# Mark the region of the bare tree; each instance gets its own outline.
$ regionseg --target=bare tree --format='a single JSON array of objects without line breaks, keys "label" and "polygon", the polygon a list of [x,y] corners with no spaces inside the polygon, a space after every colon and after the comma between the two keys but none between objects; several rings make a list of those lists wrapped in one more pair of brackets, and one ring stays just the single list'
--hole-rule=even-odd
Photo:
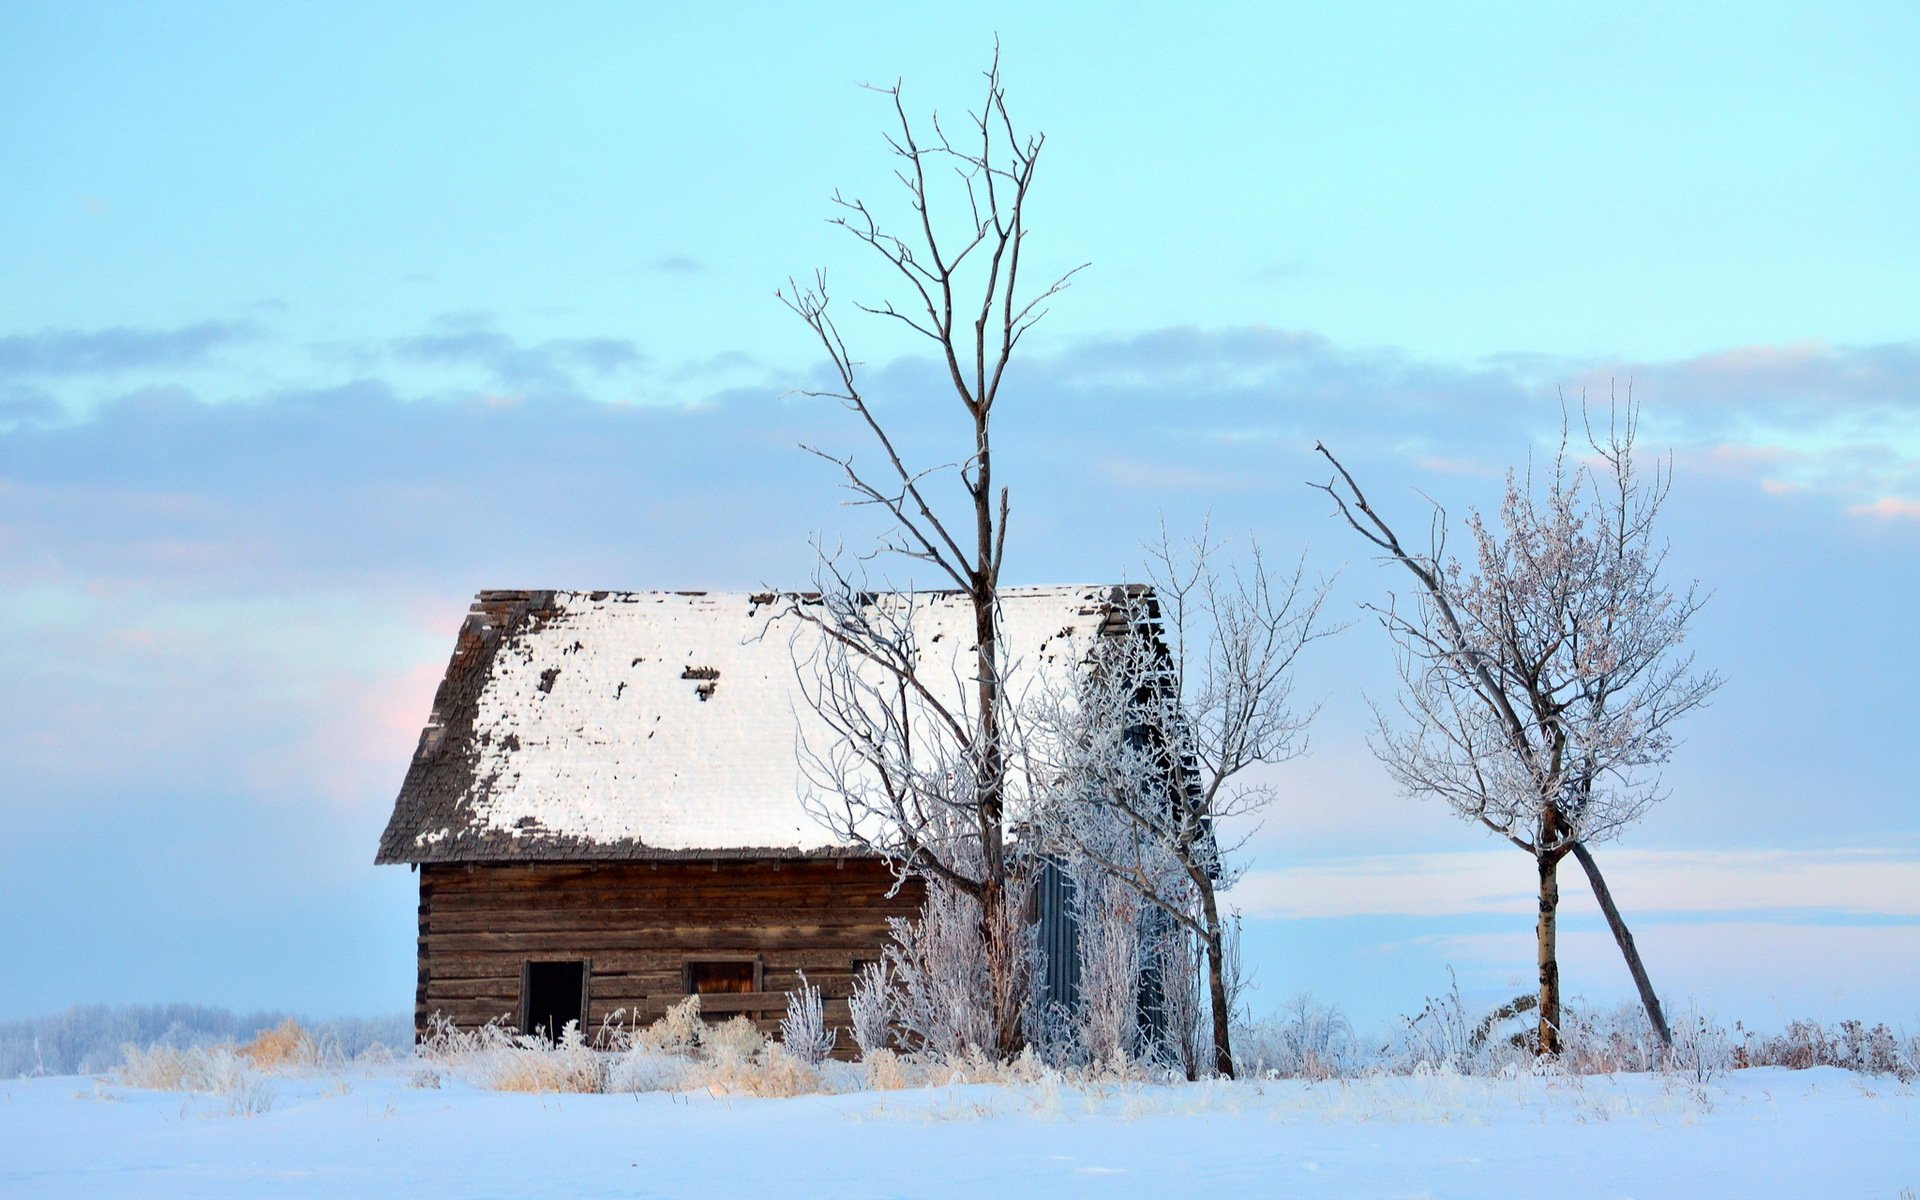
[{"label": "bare tree", "polygon": [[1670,488],[1670,467],[1640,476],[1633,455],[1638,411],[1629,403],[1611,419],[1604,438],[1587,429],[1593,464],[1573,460],[1567,430],[1545,480],[1510,473],[1496,527],[1471,512],[1472,562],[1446,557],[1447,515],[1436,506],[1428,550],[1409,550],[1330,451],[1317,445],[1337,474],[1323,486],[1348,524],[1419,583],[1412,603],[1373,607],[1394,642],[1401,680],[1398,721],[1377,710],[1376,753],[1409,795],[1435,798],[1533,857],[1537,876],[1538,1050],[1557,1054],[1561,1011],[1557,949],[1558,865],[1569,852],[1582,864],[1631,970],[1650,1021],[1665,1043],[1671,1038],[1647,973],[1588,846],[1616,835],[1663,795],[1657,768],[1672,756],[1675,721],[1706,702],[1721,680],[1712,673],[1694,673],[1692,654],[1680,651],[1687,627],[1703,602],[1695,585],[1677,594],[1660,580],[1667,548],[1654,535],[1655,521]]},{"label": "bare tree", "polygon": [[1213,1070],[1233,1075],[1231,925],[1218,896],[1245,872],[1236,855],[1253,831],[1252,818],[1278,798],[1274,786],[1242,775],[1256,764],[1277,764],[1303,753],[1311,712],[1293,705],[1292,670],[1307,644],[1331,632],[1320,619],[1327,586],[1306,583],[1300,566],[1279,577],[1270,573],[1257,544],[1243,568],[1222,573],[1212,564],[1218,548],[1204,534],[1184,547],[1175,547],[1163,534],[1149,564],[1150,583],[1126,593],[1132,635],[1102,639],[1076,691],[1050,718],[1055,802],[1045,809],[1046,838],[1068,856],[1092,863],[1199,940],[1206,960]]},{"label": "bare tree", "polygon": [[812,663],[816,706],[850,746],[813,751],[830,787],[854,782],[851,766],[867,778],[822,811],[839,833],[890,857],[900,870],[935,877],[977,903],[985,936],[994,1047],[1007,1054],[1020,1045],[1027,956],[1017,915],[1024,902],[1015,856],[1009,854],[1008,784],[1015,720],[1005,686],[1010,661],[1001,640],[998,598],[1010,509],[1008,491],[995,481],[990,424],[1014,350],[1079,267],[1036,288],[1025,282],[1027,206],[1045,137],[1017,133],[1007,107],[996,50],[981,105],[956,140],[935,114],[923,134],[907,116],[900,84],[876,89],[891,101],[897,123],[888,140],[912,217],[903,234],[891,231],[863,201],[835,195],[836,223],[881,259],[900,288],[898,298],[857,309],[903,326],[933,346],[970,439],[946,468],[911,466],[880,418],[859,365],[830,307],[824,271],[808,287],[790,283],[778,296],[814,332],[830,362],[835,383],[813,395],[833,397],[853,413],[880,452],[877,467],[815,450],[838,467],[855,504],[878,508],[889,526],[881,549],[964,594],[972,609],[973,660],[964,676],[922,660],[911,611],[876,611],[860,585],[823,556],[825,603],[794,608],[819,628],[826,651]]}]

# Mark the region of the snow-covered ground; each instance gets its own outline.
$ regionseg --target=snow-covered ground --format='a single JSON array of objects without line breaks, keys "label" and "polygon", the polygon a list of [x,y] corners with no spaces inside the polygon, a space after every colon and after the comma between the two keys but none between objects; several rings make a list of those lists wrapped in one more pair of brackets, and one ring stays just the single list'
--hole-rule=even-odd
[{"label": "snow-covered ground", "polygon": [[1832,1069],[1737,1071],[1700,1088],[1656,1076],[1484,1079],[1459,1076],[1125,1088],[1102,1091],[971,1085],[774,1100],[685,1095],[532,1095],[479,1091],[450,1080],[438,1089],[412,1088],[408,1062],[271,1077],[267,1111],[240,1117],[228,1098],[146,1091],[81,1076],[0,1082],[0,1194],[9,1197],[513,1197],[754,1195],[788,1197],[1193,1196],[1384,1197],[1885,1197],[1920,1194],[1920,1106],[1914,1085]]}]

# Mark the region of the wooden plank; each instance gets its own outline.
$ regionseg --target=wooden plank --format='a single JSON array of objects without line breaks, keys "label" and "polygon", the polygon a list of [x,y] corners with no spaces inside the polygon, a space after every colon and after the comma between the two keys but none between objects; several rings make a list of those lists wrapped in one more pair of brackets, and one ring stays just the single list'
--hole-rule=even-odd
[{"label": "wooden plank", "polygon": [[437,866],[427,868],[440,895],[450,897],[477,891],[589,891],[630,885],[646,889],[689,887],[724,889],[789,886],[810,883],[846,888],[863,882],[880,883],[883,889],[892,885],[892,872],[882,864],[870,863],[837,868],[830,862],[785,863],[776,869],[757,862],[726,860],[652,865],[638,864],[477,865],[472,868]]},{"label": "wooden plank", "polygon": [[635,927],[576,933],[504,933],[478,932],[435,934],[421,941],[436,953],[471,951],[521,953],[529,956],[590,957],[604,951],[630,950],[681,951],[696,958],[700,952],[750,953],[791,947],[859,951],[883,944],[888,933],[884,926],[795,923],[724,929],[670,925]]},{"label": "wooden plank", "polygon": [[[740,1013],[762,1013],[784,1015],[787,1005],[787,994],[779,992],[757,993],[721,993],[700,995],[700,1010],[703,1017],[725,1016]],[[668,1009],[684,1001],[685,995],[651,997],[638,1007],[643,1020],[657,1019]],[[823,1001],[823,1012],[830,1023],[850,1021],[850,1011],[845,1001]]]},{"label": "wooden plank", "polygon": [[782,917],[824,925],[854,925],[885,927],[886,916],[896,915],[858,905],[790,905],[760,904],[749,908],[709,909],[686,907],[612,907],[597,909],[498,908],[466,913],[435,913],[422,932],[443,933],[500,931],[563,932],[665,925],[705,925],[715,927],[749,927]]},{"label": "wooden plank", "polygon": [[771,906],[850,906],[892,912],[918,912],[921,903],[919,895],[890,895],[878,884],[862,886],[829,882],[797,886],[714,889],[692,887],[620,888],[532,891],[487,889],[434,897],[436,913],[545,910],[556,911],[622,908],[705,909],[723,910]]}]

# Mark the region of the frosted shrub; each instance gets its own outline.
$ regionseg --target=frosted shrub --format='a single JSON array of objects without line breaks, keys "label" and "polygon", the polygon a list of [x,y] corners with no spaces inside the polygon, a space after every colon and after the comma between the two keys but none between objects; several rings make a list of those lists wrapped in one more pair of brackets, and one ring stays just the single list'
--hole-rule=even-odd
[{"label": "frosted shrub", "polygon": [[180,1049],[164,1045],[156,1045],[144,1050],[131,1044],[123,1048],[124,1064],[116,1074],[119,1081],[129,1086],[157,1090],[186,1091],[207,1091],[205,1080],[210,1054],[221,1052],[196,1048]]},{"label": "frosted shrub", "polygon": [[636,1046],[620,1054],[608,1068],[605,1087],[608,1092],[637,1093],[660,1091],[682,1091],[703,1085],[705,1073],[700,1064],[681,1055],[663,1053]]},{"label": "frosted shrub", "polygon": [[764,1098],[783,1098],[823,1091],[823,1081],[817,1063],[802,1059],[783,1044],[768,1044],[755,1063],[717,1081],[727,1090]]},{"label": "frosted shrub", "polygon": [[852,1035],[864,1061],[889,1047],[893,1017],[892,983],[888,964],[884,960],[863,966],[854,982],[849,999]]},{"label": "frosted shrub", "polygon": [[822,998],[819,988],[807,982],[803,971],[798,974],[799,986],[788,994],[786,1015],[781,1023],[781,1044],[790,1055],[810,1066],[817,1066],[830,1055],[837,1039],[837,1031],[826,1029]]},{"label": "frosted shrub", "polygon": [[126,1086],[225,1097],[228,1112],[237,1115],[254,1116],[269,1111],[274,1098],[268,1082],[229,1046],[179,1049],[159,1044],[144,1050],[130,1044],[124,1048],[125,1063],[116,1075]]},{"label": "frosted shrub", "polygon": [[1561,1063],[1568,1072],[1581,1075],[1623,1072],[1645,1072],[1659,1068],[1668,1056],[1639,1005],[1621,1005],[1611,1010],[1589,1010],[1583,1007],[1568,1007],[1563,1013]]},{"label": "frosted shrub", "polygon": [[1535,997],[1523,996],[1495,1008],[1476,1019],[1467,1010],[1456,982],[1450,974],[1450,988],[1443,996],[1429,997],[1419,1014],[1400,1018],[1401,1027],[1393,1044],[1385,1050],[1385,1069],[1405,1073],[1440,1070],[1464,1074],[1494,1075],[1509,1070],[1532,1070],[1535,1065],[1533,1039],[1524,1026],[1514,1029],[1514,1023],[1535,1004]]},{"label": "frosted shrub", "polygon": [[605,1090],[606,1064],[601,1056],[585,1044],[577,1022],[568,1021],[557,1044],[550,1044],[542,1037],[525,1035],[514,1038],[511,1045],[500,1047],[482,1062],[480,1073],[485,1085],[493,1090],[523,1092],[595,1093]]},{"label": "frosted shrub", "polygon": [[438,1014],[429,1019],[427,1034],[418,1047],[419,1057],[490,1090],[529,1092],[598,1092],[605,1089],[606,1059],[586,1044],[576,1022],[568,1022],[557,1045],[540,1036],[519,1034],[497,1020],[472,1031],[462,1031]]},{"label": "frosted shrub", "polygon": [[1160,984],[1162,1033],[1157,1055],[1191,1081],[1210,1068],[1210,1032],[1205,1027],[1206,1001],[1202,993],[1199,949],[1193,934],[1176,927],[1167,929],[1152,947],[1153,964]]},{"label": "frosted shrub", "polygon": [[1736,1066],[1778,1066],[1793,1069],[1805,1069],[1818,1066],[1836,1066],[1871,1074],[1890,1074],[1906,1082],[1920,1076],[1920,1038],[1903,1038],[1884,1024],[1871,1025],[1855,1020],[1844,1021],[1832,1030],[1814,1020],[1795,1020],[1779,1035],[1764,1036],[1735,1027],[1744,1036],[1733,1052]]},{"label": "frosted shrub", "polygon": [[929,879],[925,904],[918,919],[889,918],[893,938],[884,955],[897,984],[895,1018],[910,1048],[949,1058],[993,1043],[987,952],[979,903],[947,883]]},{"label": "frosted shrub", "polygon": [[1326,1079],[1350,1075],[1359,1068],[1358,1046],[1351,1024],[1337,1007],[1319,1002],[1310,993],[1302,993],[1280,1012],[1235,1034],[1236,1057],[1241,1070],[1248,1075]]},{"label": "frosted shrub", "polygon": [[1734,1066],[1733,1041],[1724,1029],[1696,1008],[1691,1009],[1672,1025],[1673,1047],[1669,1060],[1669,1071],[1694,1084],[1702,1086]]},{"label": "frosted shrub", "polygon": [[1456,1071],[1467,1071],[1475,1060],[1475,1024],[1467,1015],[1456,979],[1452,979],[1448,992],[1438,997],[1429,997],[1421,1011],[1414,1016],[1399,1018],[1402,1025],[1390,1064],[1401,1070],[1444,1067]]},{"label": "frosted shrub", "polygon": [[677,1054],[690,1054],[699,1046],[706,1028],[700,1017],[700,998],[696,993],[670,1008],[663,1017],[635,1035],[633,1041],[637,1047],[658,1053]]},{"label": "frosted shrub", "polygon": [[864,1086],[870,1090],[891,1090],[912,1086],[904,1061],[891,1049],[880,1047],[863,1054],[862,1077]]},{"label": "frosted shrub", "polygon": [[1133,1056],[1139,1023],[1138,1002],[1140,983],[1139,895],[1081,858],[1071,867],[1080,974],[1079,1001],[1075,1014],[1075,1032],[1086,1061],[1095,1064],[1122,1063]]},{"label": "frosted shrub", "polygon": [[750,1061],[767,1046],[767,1038],[749,1018],[737,1015],[723,1023],[705,1028],[702,1033],[701,1050],[712,1061],[718,1063]]}]

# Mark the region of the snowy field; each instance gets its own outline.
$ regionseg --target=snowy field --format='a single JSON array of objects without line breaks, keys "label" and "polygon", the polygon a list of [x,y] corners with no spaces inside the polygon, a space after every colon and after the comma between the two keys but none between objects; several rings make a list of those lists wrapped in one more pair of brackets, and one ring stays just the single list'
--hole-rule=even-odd
[{"label": "snowy field", "polygon": [[417,1068],[406,1062],[273,1076],[241,1116],[230,1098],[134,1089],[101,1077],[56,1077],[0,1082],[0,1194],[9,1197],[464,1197],[682,1196],[885,1197],[1084,1196],[1701,1198],[1706,1197],[1911,1197],[1920,1193],[1920,1105],[1915,1085],[1833,1069],[1736,1071],[1702,1086],[1659,1076],[1468,1078],[1453,1075],[1105,1089],[968,1085],[784,1099],[749,1099],[701,1094],[575,1095],[492,1093],[449,1080],[440,1088],[411,1087]]}]

